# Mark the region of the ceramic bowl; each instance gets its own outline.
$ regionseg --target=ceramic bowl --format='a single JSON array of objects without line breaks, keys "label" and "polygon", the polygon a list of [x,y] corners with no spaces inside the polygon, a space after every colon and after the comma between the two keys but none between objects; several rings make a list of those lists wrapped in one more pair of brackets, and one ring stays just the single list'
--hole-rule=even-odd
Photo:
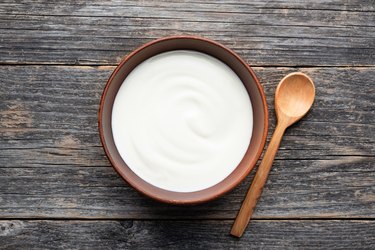
[{"label": "ceramic bowl", "polygon": [[[150,42],[138,48],[124,58],[116,68],[110,77],[106,85],[101,98],[99,112],[99,128],[100,138],[106,154],[115,169],[124,180],[137,190],[145,195],[162,202],[177,204],[192,204],[199,203],[215,199],[232,189],[236,186],[248,175],[255,165],[264,147],[268,130],[268,110],[265,95],[257,77],[249,65],[235,53],[231,50],[220,44],[214,41],[204,38],[192,36],[174,36],[158,39]],[[112,132],[111,119],[113,103],[117,93],[124,80],[131,71],[144,60],[161,53],[175,50],[192,50],[208,54],[222,61],[236,73],[243,83],[250,97],[253,110],[253,131],[250,143],[246,152],[242,160],[232,173],[219,183],[209,188],[203,190],[192,192],[175,192],[162,189],[150,184],[139,177],[132,171],[121,157],[115,145]]]}]

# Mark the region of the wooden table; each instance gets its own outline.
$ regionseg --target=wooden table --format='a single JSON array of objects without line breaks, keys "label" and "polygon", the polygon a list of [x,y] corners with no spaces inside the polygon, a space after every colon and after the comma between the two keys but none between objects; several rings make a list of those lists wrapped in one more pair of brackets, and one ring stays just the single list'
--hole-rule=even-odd
[{"label": "wooden table", "polygon": [[[2,0],[0,6],[0,249],[48,249],[61,248],[72,249],[159,248],[182,249],[274,248],[329,249],[341,248],[354,249],[364,248],[375,249],[375,35],[375,5],[373,0],[323,1],[232,1],[197,1],[183,3],[175,0],[165,1],[53,1]],[[213,39],[234,50],[254,68],[266,92],[270,113],[270,135],[274,128],[273,97],[276,85],[285,74],[295,71],[305,72],[314,79],[317,91],[316,101],[311,112],[300,122],[287,131],[268,181],[249,228],[241,239],[230,237],[229,231],[252,177],[253,173],[233,191],[218,200],[198,206],[184,207],[161,204],[140,195],[121,179],[111,166],[104,153],[99,140],[97,128],[97,113],[100,96],[107,79],[121,58],[142,44],[156,38],[178,34],[193,34]]]}]

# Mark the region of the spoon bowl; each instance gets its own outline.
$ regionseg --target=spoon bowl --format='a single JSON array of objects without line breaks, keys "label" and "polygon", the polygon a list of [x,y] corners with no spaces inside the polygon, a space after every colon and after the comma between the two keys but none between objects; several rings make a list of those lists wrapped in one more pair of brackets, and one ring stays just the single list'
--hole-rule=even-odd
[{"label": "spoon bowl", "polygon": [[295,72],[288,75],[283,78],[280,82],[276,90],[275,97],[275,106],[277,117],[279,122],[287,118],[288,126],[294,123],[300,119],[308,112],[312,105],[315,97],[315,88],[313,82],[310,77],[304,74],[299,72]]}]

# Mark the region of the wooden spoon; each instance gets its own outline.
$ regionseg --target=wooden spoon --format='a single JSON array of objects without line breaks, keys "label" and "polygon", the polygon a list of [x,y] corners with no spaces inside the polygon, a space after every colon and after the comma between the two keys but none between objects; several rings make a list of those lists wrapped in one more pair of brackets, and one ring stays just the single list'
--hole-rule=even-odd
[{"label": "wooden spoon", "polygon": [[231,234],[238,237],[241,237],[250,220],[251,216],[265,184],[283,135],[287,127],[288,127],[302,118],[310,109],[313,103],[315,95],[315,88],[312,80],[307,75],[297,72],[289,74],[282,79],[277,87],[275,95],[275,108],[278,122],[271,140],[251,185],[244,200],[240,210],[234,223],[231,230]]}]

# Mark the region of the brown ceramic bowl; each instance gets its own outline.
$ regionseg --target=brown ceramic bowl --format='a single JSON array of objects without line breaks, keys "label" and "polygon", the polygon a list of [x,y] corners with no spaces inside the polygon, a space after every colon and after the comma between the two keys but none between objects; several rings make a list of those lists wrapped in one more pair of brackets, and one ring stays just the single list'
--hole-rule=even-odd
[{"label": "brown ceramic bowl", "polygon": [[[176,204],[192,204],[204,202],[217,198],[232,189],[242,181],[249,173],[253,168],[261,154],[265,143],[268,130],[268,112],[265,95],[257,77],[251,68],[239,56],[229,49],[218,43],[208,39],[192,36],[173,36],[152,41],[140,47],[131,53],[121,61],[110,77],[103,92],[100,104],[99,113],[99,130],[101,141],[107,156],[115,169],[122,177],[125,180],[138,191],[150,197],[159,201]],[[177,192],[161,189],[148,183],[136,175],[127,165],[121,157],[115,145],[112,133],[111,119],[113,103],[117,93],[122,83],[127,76],[138,64],[151,57],[160,53],[173,50],[192,50],[202,52],[212,56],[220,60],[229,66],[239,77],[242,81],[250,97],[253,110],[253,131],[250,144],[241,162],[229,176],[219,183],[209,188],[203,190],[192,192]]]}]

